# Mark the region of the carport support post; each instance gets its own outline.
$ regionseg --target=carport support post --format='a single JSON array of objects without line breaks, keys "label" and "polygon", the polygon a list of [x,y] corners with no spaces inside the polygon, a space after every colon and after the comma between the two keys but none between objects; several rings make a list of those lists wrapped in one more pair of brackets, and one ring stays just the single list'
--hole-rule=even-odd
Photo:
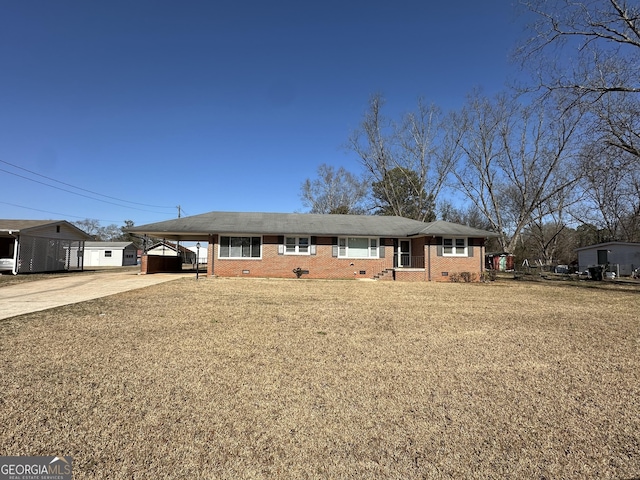
[{"label": "carport support post", "polygon": [[199,278],[199,256],[200,242],[197,242],[196,247],[196,280],[200,279]]}]

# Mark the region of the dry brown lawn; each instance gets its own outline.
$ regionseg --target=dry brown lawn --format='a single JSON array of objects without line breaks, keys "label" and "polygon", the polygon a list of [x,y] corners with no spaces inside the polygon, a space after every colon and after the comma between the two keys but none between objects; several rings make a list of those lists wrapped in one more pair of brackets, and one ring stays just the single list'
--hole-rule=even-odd
[{"label": "dry brown lawn", "polygon": [[557,284],[501,281],[490,284],[451,284],[336,281],[218,279],[182,279],[149,288],[0,322],[0,455],[73,455],[75,478],[348,479],[489,478],[562,479],[631,479],[640,477],[640,291],[636,289],[596,289]]}]

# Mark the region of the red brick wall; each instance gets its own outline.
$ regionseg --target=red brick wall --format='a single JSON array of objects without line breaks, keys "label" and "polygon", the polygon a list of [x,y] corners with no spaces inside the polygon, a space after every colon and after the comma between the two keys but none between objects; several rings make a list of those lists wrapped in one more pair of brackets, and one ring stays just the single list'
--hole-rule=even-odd
[{"label": "red brick wall", "polygon": [[463,272],[469,272],[476,275],[476,280],[480,280],[481,273],[484,269],[484,247],[481,241],[471,239],[470,243],[474,249],[474,257],[459,257],[437,256],[438,250],[437,245],[425,245],[425,254],[428,264],[430,255],[430,277],[432,281],[450,281],[451,274],[459,274]]},{"label": "red brick wall", "polygon": [[392,268],[393,264],[392,247],[387,247],[385,258],[375,259],[345,259],[332,256],[333,242],[333,237],[316,237],[316,255],[278,255],[279,237],[275,236],[263,236],[262,253],[262,259],[224,259],[218,258],[218,239],[215,235],[210,244],[209,259],[209,271],[218,276],[227,277],[261,277],[284,278],[297,278],[293,270],[297,268],[308,270],[309,274],[303,274],[301,278],[330,279],[363,278],[372,278],[387,268]]},{"label": "red brick wall", "polygon": [[[301,278],[326,279],[371,278],[387,269],[392,269],[394,255],[392,239],[385,239],[385,258],[375,259],[345,259],[332,256],[333,237],[316,237],[316,255],[278,255],[278,248],[281,239],[275,235],[263,236],[262,259],[218,259],[218,235],[211,235],[209,239],[207,274],[225,277],[252,277],[297,278],[294,269],[308,270],[309,274],[303,274]],[[442,273],[455,274],[469,272],[476,275],[478,280],[484,268],[484,248],[482,239],[471,240],[470,244],[474,245],[474,257],[451,257],[437,256],[437,246],[425,244],[425,238],[412,239],[412,252],[414,256],[424,255],[425,270],[417,269],[395,269],[395,279],[399,281],[429,281],[429,254],[430,256],[430,281],[449,281],[450,277]],[[394,278],[393,274],[388,274],[381,279],[389,280]]]},{"label": "red brick wall", "polygon": [[395,281],[401,281],[422,282],[426,281],[426,270],[420,269],[403,268],[401,269],[396,269],[395,274]]}]

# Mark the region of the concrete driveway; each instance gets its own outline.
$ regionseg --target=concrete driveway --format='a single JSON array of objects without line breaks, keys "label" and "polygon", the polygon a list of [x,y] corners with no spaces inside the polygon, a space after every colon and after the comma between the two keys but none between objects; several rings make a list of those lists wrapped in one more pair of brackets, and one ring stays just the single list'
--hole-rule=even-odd
[{"label": "concrete driveway", "polygon": [[101,272],[94,274],[77,274],[72,273],[54,278],[21,283],[0,288],[0,319],[6,318],[97,298],[158,284],[184,277],[195,277],[195,273],[162,273],[146,275],[130,272],[109,273]]}]

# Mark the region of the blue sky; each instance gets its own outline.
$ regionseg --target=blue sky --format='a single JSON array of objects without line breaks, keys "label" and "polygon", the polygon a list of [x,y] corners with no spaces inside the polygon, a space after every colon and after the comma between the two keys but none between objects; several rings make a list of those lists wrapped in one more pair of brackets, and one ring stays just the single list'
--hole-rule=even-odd
[{"label": "blue sky", "polygon": [[176,218],[180,204],[183,216],[216,210],[286,212],[304,211],[299,195],[301,182],[315,176],[318,165],[325,163],[360,173],[358,158],[342,147],[365,113],[369,97],[378,91],[387,99],[386,114],[396,116],[415,107],[418,96],[447,110],[460,107],[469,91],[478,86],[488,93],[498,92],[518,72],[508,58],[526,23],[509,0],[439,2],[421,1],[226,1],[60,1],[0,0],[0,218],[59,219],[99,219],[103,225],[133,220],[136,225]]}]

